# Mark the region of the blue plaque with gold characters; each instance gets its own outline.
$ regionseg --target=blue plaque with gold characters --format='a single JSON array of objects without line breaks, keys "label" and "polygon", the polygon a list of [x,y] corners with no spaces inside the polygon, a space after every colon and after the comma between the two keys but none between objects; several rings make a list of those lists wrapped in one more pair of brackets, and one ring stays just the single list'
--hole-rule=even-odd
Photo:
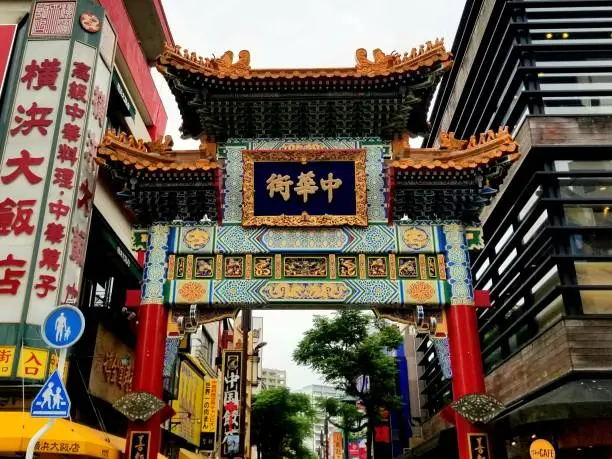
[{"label": "blue plaque with gold characters", "polygon": [[285,227],[298,226],[367,226],[366,178],[365,169],[365,151],[356,149],[344,150],[257,150],[243,151],[244,169],[243,198],[243,226],[281,226]]}]

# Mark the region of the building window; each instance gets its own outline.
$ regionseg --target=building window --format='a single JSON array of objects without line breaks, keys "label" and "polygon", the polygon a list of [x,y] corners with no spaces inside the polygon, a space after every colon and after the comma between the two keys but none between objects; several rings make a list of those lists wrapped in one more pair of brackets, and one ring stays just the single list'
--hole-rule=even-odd
[{"label": "building window", "polygon": [[559,277],[557,265],[554,265],[532,288],[531,291],[533,298],[534,303],[536,303],[546,296],[551,290],[560,284],[560,279]]},{"label": "building window", "polygon": [[486,258],[481,266],[477,271],[475,275],[475,279],[478,280],[479,280],[490,265],[490,261],[489,258]]},{"label": "building window", "polygon": [[544,331],[557,322],[557,320],[561,318],[564,312],[563,299],[560,294],[554,298],[550,304],[543,309],[535,316],[535,320],[538,326],[538,331]]},{"label": "building window", "polygon": [[597,199],[603,199],[610,198],[612,201],[612,179],[603,177],[581,178],[568,178],[559,178],[559,188],[561,197],[565,198],[584,199],[596,198]]},{"label": "building window", "polygon": [[612,171],[612,160],[592,161],[570,160],[572,161],[564,160],[558,160],[554,162],[554,166],[556,171],[564,172],[571,171],[595,171],[599,172],[606,171]]},{"label": "building window", "polygon": [[494,249],[496,254],[500,252],[501,250],[506,244],[513,234],[514,232],[514,226],[510,225],[497,244],[496,244]]},{"label": "building window", "polygon": [[204,362],[208,365],[212,365],[213,361],[213,348],[214,342],[204,327],[201,327],[201,332],[196,336],[192,336],[192,340],[193,342],[192,347],[194,355],[200,361]]},{"label": "building window", "polygon": [[576,234],[571,235],[572,249],[573,254],[580,256],[612,256],[612,240],[606,235],[595,232],[588,232],[584,233]]},{"label": "building window", "polygon": [[498,268],[498,274],[502,274],[508,267],[511,263],[517,256],[517,250],[516,248],[512,250],[512,251]]},{"label": "building window", "polygon": [[522,240],[522,244],[525,245],[538,233],[541,228],[548,220],[548,213],[545,209],[525,235]]},{"label": "building window", "polygon": [[[575,267],[578,285],[600,286],[612,286],[612,262],[607,262],[575,261]],[[582,303],[582,307],[584,314],[608,314],[612,313],[612,289],[610,290],[583,290],[580,292]]]},{"label": "building window", "polygon": [[540,185],[538,187],[529,199],[523,208],[519,211],[518,216],[518,220],[521,221],[526,217],[538,201],[541,195],[542,189]]},{"label": "building window", "polygon": [[612,214],[610,213],[611,205],[564,205],[566,223],[569,225],[578,226],[612,226]]}]

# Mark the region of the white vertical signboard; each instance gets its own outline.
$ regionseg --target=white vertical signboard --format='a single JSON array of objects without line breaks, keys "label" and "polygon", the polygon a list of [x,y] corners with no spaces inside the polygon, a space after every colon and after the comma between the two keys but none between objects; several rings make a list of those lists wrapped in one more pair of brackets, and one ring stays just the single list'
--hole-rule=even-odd
[{"label": "white vertical signboard", "polygon": [[79,192],[79,167],[83,160],[84,145],[87,140],[85,132],[88,111],[92,101],[92,83],[94,76],[96,57],[96,49],[76,41],[68,70],[68,78],[66,94],[61,106],[61,117],[58,139],[54,153],[51,159],[51,177],[44,207],[44,216],[40,241],[37,252],[34,275],[34,291],[31,293],[27,318],[28,324],[41,324],[43,320],[58,303],[59,285],[65,258],[81,260],[84,249],[77,239],[73,239],[75,245],[67,246],[71,230],[71,221],[80,208],[73,207],[74,198]]},{"label": "white vertical signboard", "polygon": [[42,209],[44,192],[51,161],[54,136],[61,113],[60,103],[65,76],[68,71],[68,59],[70,43],[67,39],[41,42],[27,42],[10,118],[8,122],[8,130],[2,152],[2,162],[0,166],[0,305],[0,323],[20,323],[21,319],[29,276],[34,256],[33,252],[38,230],[37,226]]},{"label": "white vertical signboard", "polygon": [[79,168],[77,196],[71,207],[74,209],[70,228],[67,235],[71,254],[66,260],[61,287],[60,302],[67,302],[77,299],[83,271],[89,230],[93,208],[93,199],[95,191],[98,170],[98,166],[95,160],[97,153],[97,148],[102,139],[106,121],[106,113],[111,81],[111,72],[98,55],[95,76],[92,88],[92,99],[84,134],[85,138],[85,143]]}]

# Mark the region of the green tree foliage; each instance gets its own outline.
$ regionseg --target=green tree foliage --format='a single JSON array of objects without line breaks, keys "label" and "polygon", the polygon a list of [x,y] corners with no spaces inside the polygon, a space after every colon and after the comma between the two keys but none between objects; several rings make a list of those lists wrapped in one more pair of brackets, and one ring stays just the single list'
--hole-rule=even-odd
[{"label": "green tree foliage", "polygon": [[[361,400],[366,412],[368,447],[368,457],[371,457],[371,442],[375,423],[382,408],[393,409],[399,406],[399,401],[395,394],[396,368],[394,359],[386,354],[385,350],[398,348],[402,338],[398,328],[376,319],[372,316],[355,310],[340,310],[332,316],[315,316],[313,327],[305,333],[303,338],[294,352],[294,360],[299,364],[307,366],[321,374],[327,383],[333,385],[350,396]],[[370,382],[370,389],[364,392],[357,382],[362,375],[368,375]]]},{"label": "green tree foliage", "polygon": [[342,430],[343,432],[356,433],[360,432],[367,427],[366,416],[357,409],[356,404],[332,398],[323,398],[317,401],[318,407],[327,419],[329,423]]},{"label": "green tree foliage", "polygon": [[274,388],[262,392],[256,395],[252,404],[251,423],[251,443],[257,446],[259,457],[265,459],[299,459],[310,458],[311,452],[304,447],[304,440],[312,434],[315,415],[315,411],[308,396],[304,394],[292,393],[286,388]]}]

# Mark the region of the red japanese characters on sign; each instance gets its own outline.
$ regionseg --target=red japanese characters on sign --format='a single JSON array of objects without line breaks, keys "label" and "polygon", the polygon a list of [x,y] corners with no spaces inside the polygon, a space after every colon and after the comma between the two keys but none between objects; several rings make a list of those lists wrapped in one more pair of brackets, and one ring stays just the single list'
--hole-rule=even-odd
[{"label": "red japanese characters on sign", "polygon": [[[58,119],[62,110],[60,101],[68,70],[69,41],[29,41],[26,45],[21,66],[18,70],[16,91],[13,100],[6,102],[12,111],[7,118],[7,135],[2,141],[2,162],[0,166],[0,300],[4,297],[10,297],[11,308],[0,308],[0,322],[16,323],[21,321],[22,312],[28,292],[27,286],[36,256],[33,252],[37,231],[37,227],[45,203],[42,197],[53,155],[52,149],[59,124]],[[32,295],[43,294],[53,288],[57,289],[57,279],[42,279],[34,280]],[[54,252],[45,252],[43,267],[48,270],[59,265]],[[37,21],[44,19],[40,9]]]},{"label": "red japanese characters on sign", "polygon": [[[72,60],[67,69],[68,74],[66,96],[61,106],[57,149],[52,156],[52,174],[45,207],[45,215],[43,219],[43,233],[36,258],[34,277],[34,290],[36,298],[32,297],[27,317],[32,324],[42,319],[60,299],[60,282],[65,263],[77,260],[81,267],[84,262],[86,243],[86,232],[82,230],[78,231],[75,238],[75,227],[72,223],[75,213],[71,205],[84,194],[78,185],[80,160],[85,140],[86,115],[92,95],[91,84],[95,53],[94,49],[77,42],[74,46]],[[86,196],[87,201],[92,199]]]},{"label": "red japanese characters on sign", "polygon": [[[98,167],[96,162],[97,148],[103,135],[103,131],[106,121],[106,110],[111,79],[111,73],[108,67],[99,55],[95,68],[95,73],[83,67],[75,68],[71,75],[78,79],[77,83],[91,85],[88,94],[90,98],[89,112],[85,126],[81,131],[81,136],[84,140],[83,149],[79,152],[78,172],[74,187],[76,191],[76,204],[72,212],[71,224],[64,229],[68,240],[66,261],[60,294],[60,298],[65,302],[77,297],[86,254],[87,238],[93,206]],[[72,103],[79,103],[80,90],[78,85],[74,85],[68,100]],[[62,153],[63,157],[72,158],[74,153],[68,149],[72,144],[66,142],[66,147]]]}]

